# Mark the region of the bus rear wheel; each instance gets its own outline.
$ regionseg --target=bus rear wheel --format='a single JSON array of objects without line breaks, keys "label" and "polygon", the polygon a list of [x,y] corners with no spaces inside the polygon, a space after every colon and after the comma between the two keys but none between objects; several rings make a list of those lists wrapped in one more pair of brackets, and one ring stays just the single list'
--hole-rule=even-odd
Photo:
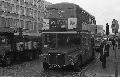
[{"label": "bus rear wheel", "polygon": [[32,52],[29,52],[28,55],[28,60],[32,61],[33,60],[33,56]]},{"label": "bus rear wheel", "polygon": [[43,61],[43,65],[44,71],[45,71],[49,70],[49,66],[50,67],[48,63],[44,62]]},{"label": "bus rear wheel", "polygon": [[3,62],[3,66],[7,66],[12,64],[12,56],[10,55],[6,55]]}]

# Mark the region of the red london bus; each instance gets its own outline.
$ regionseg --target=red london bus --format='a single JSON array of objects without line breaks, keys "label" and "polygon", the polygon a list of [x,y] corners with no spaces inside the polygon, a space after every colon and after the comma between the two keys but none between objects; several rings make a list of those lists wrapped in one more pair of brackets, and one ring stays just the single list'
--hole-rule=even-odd
[{"label": "red london bus", "polygon": [[[51,67],[57,67],[72,66],[75,70],[79,70],[80,67],[90,60],[94,58],[94,47],[93,36],[92,36],[94,33],[85,27],[89,26],[90,23],[94,24],[92,27],[95,25],[95,20],[94,16],[91,15],[87,12],[78,6],[78,5],[70,3],[60,3],[58,4],[54,4],[47,7],[49,8],[47,8],[50,13],[51,14],[45,17],[47,18],[43,20],[45,21],[44,24],[42,34],[42,44],[43,48],[42,51],[43,63],[43,67],[46,71],[47,70]],[[83,26],[85,26],[84,29],[83,31]],[[89,21],[90,20],[92,21]]]}]

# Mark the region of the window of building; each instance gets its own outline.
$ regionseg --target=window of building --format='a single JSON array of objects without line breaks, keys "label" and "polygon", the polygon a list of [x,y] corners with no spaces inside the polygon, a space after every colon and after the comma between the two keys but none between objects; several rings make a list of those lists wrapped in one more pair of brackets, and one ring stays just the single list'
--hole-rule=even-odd
[{"label": "window of building", "polygon": [[42,30],[42,28],[43,24],[42,23],[38,23],[38,30]]},{"label": "window of building", "polygon": [[23,5],[24,5],[24,0],[20,0],[20,4]]},{"label": "window of building", "polygon": [[16,4],[19,4],[19,0],[14,0],[12,1]]},{"label": "window of building", "polygon": [[15,19],[15,25],[18,29],[20,27],[20,23],[19,19]]},{"label": "window of building", "polygon": [[20,14],[23,15],[24,15],[24,7],[21,6],[20,9]]},{"label": "window of building", "polygon": [[25,6],[24,10],[25,8],[25,14],[26,16],[30,16],[30,8],[26,8]]},{"label": "window of building", "polygon": [[24,28],[24,22],[25,21],[21,20],[20,21],[21,28]]},{"label": "window of building", "polygon": [[30,16],[33,17],[33,9],[30,9]]},{"label": "window of building", "polygon": [[33,22],[29,22],[29,26],[30,30],[33,30]]},{"label": "window of building", "polygon": [[29,21],[25,21],[25,29],[29,29]]},{"label": "window of building", "polygon": [[20,11],[19,6],[19,5],[16,5],[16,13],[19,14],[19,9]]},{"label": "window of building", "polygon": [[15,13],[16,11],[16,6],[13,4],[11,4],[12,9],[12,13]]},{"label": "window of building", "polygon": [[37,18],[37,10],[34,10],[34,14],[33,17],[36,18]]},{"label": "window of building", "polygon": [[6,27],[10,27],[10,18],[6,18]]},{"label": "window of building", "polygon": [[34,22],[33,27],[34,27],[33,30],[36,31],[37,29],[37,22]]}]

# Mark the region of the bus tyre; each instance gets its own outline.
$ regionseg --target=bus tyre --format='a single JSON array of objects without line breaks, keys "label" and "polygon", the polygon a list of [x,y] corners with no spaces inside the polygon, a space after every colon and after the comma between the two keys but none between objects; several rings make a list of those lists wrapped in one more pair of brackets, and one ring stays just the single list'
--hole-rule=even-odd
[{"label": "bus tyre", "polygon": [[30,53],[28,54],[28,58],[30,61],[33,60],[33,55],[34,54]]},{"label": "bus tyre", "polygon": [[45,62],[43,62],[43,66],[44,70],[45,71],[49,70],[49,64]]},{"label": "bus tyre", "polygon": [[81,70],[82,66],[82,58],[83,57],[79,56],[77,61],[74,66],[74,71],[79,72]]},{"label": "bus tyre", "polygon": [[3,62],[3,66],[7,66],[12,64],[12,56],[8,55],[6,56],[5,57]]}]

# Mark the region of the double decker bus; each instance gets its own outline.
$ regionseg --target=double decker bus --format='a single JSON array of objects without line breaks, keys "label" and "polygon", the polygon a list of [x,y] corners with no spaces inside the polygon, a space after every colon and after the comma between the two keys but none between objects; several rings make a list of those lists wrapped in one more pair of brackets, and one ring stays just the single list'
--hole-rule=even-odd
[{"label": "double decker bus", "polygon": [[[47,70],[52,67],[57,67],[72,66],[75,70],[79,70],[82,65],[83,65],[90,60],[94,58],[94,42],[93,38],[94,33],[92,32],[90,26],[89,28],[89,24],[93,23],[94,24],[95,24],[95,20],[94,16],[91,15],[87,12],[78,6],[78,5],[70,3],[61,3],[57,4],[54,4],[47,7],[49,8],[47,8],[50,13],[50,15],[46,16],[45,23],[42,29],[42,48],[43,66],[44,70]],[[87,20],[91,19],[91,22]],[[92,27],[94,26],[93,24]]]}]

